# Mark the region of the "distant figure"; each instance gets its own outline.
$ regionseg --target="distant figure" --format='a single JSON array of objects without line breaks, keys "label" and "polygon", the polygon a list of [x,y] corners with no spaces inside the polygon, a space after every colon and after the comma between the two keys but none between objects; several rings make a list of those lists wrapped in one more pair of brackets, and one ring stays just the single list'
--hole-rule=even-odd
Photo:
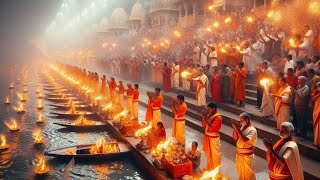
[{"label": "distant figure", "polygon": [[176,88],[179,87],[179,81],[180,73],[179,75],[180,70],[180,66],[179,66],[178,62],[175,62],[174,66],[172,68],[172,88]]},{"label": "distant figure", "polygon": [[214,71],[211,81],[211,92],[212,100],[216,102],[217,103],[218,103],[223,101],[222,97],[222,93],[221,78],[220,80],[221,76],[219,73],[218,68],[219,67],[214,67]]},{"label": "distant figure", "polygon": [[122,81],[119,81],[118,90],[118,103],[119,105],[123,110],[124,106],[124,91],[125,91]]},{"label": "distant figure", "polygon": [[152,109],[152,127],[155,128],[158,122],[161,121],[161,108],[163,101],[163,97],[160,93],[160,88],[155,88],[155,98],[153,98],[151,92],[147,92],[147,96],[148,96],[151,103]]},{"label": "distant figure", "polygon": [[171,84],[171,77],[172,71],[170,67],[169,68],[167,64],[165,61],[164,66],[162,71],[163,81],[163,90],[167,92],[170,90]]},{"label": "distant figure", "polygon": [[133,89],[131,84],[127,84],[128,89],[126,90],[127,94],[126,100],[127,108],[127,110],[130,111],[128,112],[132,114],[132,101],[133,97],[134,89]]},{"label": "distant figure", "polygon": [[135,121],[138,121],[138,114],[139,98],[140,93],[139,90],[139,86],[138,84],[134,84],[134,90],[132,102],[132,113]]},{"label": "distant figure", "polygon": [[206,92],[208,80],[208,78],[204,73],[203,69],[200,66],[197,70],[198,73],[198,77],[191,79],[198,82],[197,87],[196,95],[197,101],[197,105],[201,107],[204,107],[206,104]]},{"label": "distant figure", "polygon": [[106,77],[104,74],[103,77],[101,79],[102,82],[100,91],[101,95],[105,97],[106,95],[106,84],[107,84],[106,80],[107,82]]},{"label": "distant figure", "polygon": [[112,77],[111,76],[111,81],[108,81],[110,92],[110,101],[113,103],[117,102],[116,101],[116,88],[117,86],[114,78]]},{"label": "distant figure", "polygon": [[279,134],[281,138],[275,145],[270,139],[264,139],[263,142],[267,149],[266,158],[267,162],[269,163],[268,168],[269,166],[269,179],[272,180],[285,179],[300,180],[304,180],[304,178],[301,164],[299,151],[298,147],[296,143],[292,137],[294,130],[293,125],[289,122],[283,122],[280,127]]},{"label": "distant figure", "polygon": [[199,148],[198,147],[198,143],[195,141],[193,141],[191,147],[186,154],[186,157],[191,161],[193,165],[193,169],[197,169],[199,167],[201,158],[201,153]]},{"label": "distant figure", "polygon": [[238,66],[237,66],[235,70],[236,74],[235,83],[235,100],[238,101],[240,106],[244,106],[245,99],[246,93],[246,83],[247,71],[245,67],[244,69],[244,63],[242,62],[240,62]]},{"label": "distant figure", "polygon": [[317,89],[315,89],[311,95],[311,98],[314,103],[313,120],[314,138],[314,145],[318,147],[320,150],[320,122],[319,124],[320,118],[320,82],[318,82],[317,85]]}]

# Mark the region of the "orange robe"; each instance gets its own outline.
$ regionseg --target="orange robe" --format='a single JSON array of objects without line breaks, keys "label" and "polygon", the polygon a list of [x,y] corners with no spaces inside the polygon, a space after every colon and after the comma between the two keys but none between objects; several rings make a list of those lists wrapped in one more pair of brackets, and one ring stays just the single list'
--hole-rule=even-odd
[{"label": "orange robe", "polygon": [[185,102],[181,103],[183,104],[178,104],[176,107],[178,111],[175,115],[174,120],[172,133],[172,137],[175,137],[178,143],[185,145],[185,115],[187,110],[187,106]]},{"label": "orange robe", "polygon": [[150,98],[148,100],[148,105],[145,118],[145,121],[149,123],[150,122],[152,121],[152,106]]},{"label": "orange robe", "polygon": [[245,88],[246,90],[246,82],[247,70],[243,67],[240,71],[239,73],[237,69],[236,71],[237,75],[236,74],[235,83],[235,100],[238,101],[242,101],[242,103],[245,99],[246,93]]}]

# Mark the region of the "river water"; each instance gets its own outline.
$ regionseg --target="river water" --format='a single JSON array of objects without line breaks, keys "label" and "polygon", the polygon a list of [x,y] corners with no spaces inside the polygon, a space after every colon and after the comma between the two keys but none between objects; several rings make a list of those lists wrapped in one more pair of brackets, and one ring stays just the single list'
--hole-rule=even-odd
[{"label": "river water", "polygon": [[[0,179],[65,179],[69,177],[71,179],[147,179],[145,175],[137,167],[137,166],[130,157],[124,157],[120,159],[101,162],[80,162],[76,161],[69,173],[64,173],[65,168],[69,162],[68,160],[60,160],[49,157],[45,157],[47,164],[50,168],[50,172],[44,176],[37,176],[34,172],[34,168],[38,157],[46,151],[73,145],[89,143],[95,143],[96,139],[101,136],[108,138],[115,139],[107,132],[93,132],[81,133],[62,131],[60,126],[53,124],[56,120],[50,116],[50,112],[54,112],[54,108],[51,107],[52,102],[42,100],[44,108],[41,112],[37,110],[38,101],[36,93],[35,67],[31,66],[28,67],[28,80],[27,91],[28,100],[25,104],[27,113],[20,115],[14,110],[14,106],[18,105],[19,99],[16,92],[22,93],[23,89],[23,85],[17,81],[20,75],[22,67],[0,67],[0,102],[0,134],[5,135],[9,146],[9,150],[0,153]],[[38,129],[42,130],[46,143],[39,147],[34,146],[34,141],[32,133]],[[12,119],[16,119],[21,128],[18,132],[11,132],[7,126],[3,123]],[[36,123],[39,113],[43,113],[45,119],[45,123],[40,125]],[[4,101],[7,96],[11,99],[11,105],[4,105]],[[14,82],[14,90],[9,89],[10,82]],[[46,90],[42,90],[44,95]]]}]

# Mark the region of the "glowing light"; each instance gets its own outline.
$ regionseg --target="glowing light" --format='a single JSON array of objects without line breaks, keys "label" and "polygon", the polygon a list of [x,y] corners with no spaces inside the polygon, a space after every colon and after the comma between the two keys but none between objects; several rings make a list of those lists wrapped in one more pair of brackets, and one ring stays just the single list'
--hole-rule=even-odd
[{"label": "glowing light", "polygon": [[37,108],[38,110],[42,110],[43,108],[42,101],[39,100]]},{"label": "glowing light", "polygon": [[232,17],[227,17],[224,21],[224,23],[230,23],[232,19],[230,18]]},{"label": "glowing light", "polygon": [[96,141],[95,145],[92,146],[89,151],[91,155],[92,154],[100,154],[113,153],[120,152],[120,150],[117,143],[110,143],[106,142],[106,140],[102,137],[101,137]]},{"label": "glowing light", "polygon": [[209,26],[207,29],[208,32],[212,32],[212,30]]},{"label": "glowing light", "polygon": [[32,134],[34,138],[34,143],[37,144],[43,144],[44,142],[44,141],[41,130],[40,129],[36,131]]},{"label": "glowing light", "polygon": [[240,47],[241,46],[236,46],[236,48],[239,52],[241,50]]},{"label": "glowing light", "polygon": [[319,0],[313,0],[315,1],[311,1],[308,7],[309,12],[313,14],[320,14],[320,4]]},{"label": "glowing light", "polygon": [[10,105],[10,101],[9,97],[6,97],[6,99],[4,103],[8,105],[9,103]]},{"label": "glowing light", "polygon": [[13,81],[12,83],[11,81],[9,88],[9,89],[13,89],[14,87]]},{"label": "glowing light", "polygon": [[3,135],[0,136],[1,138],[0,150],[4,150],[9,148],[9,145],[7,144],[6,137]]},{"label": "glowing light", "polygon": [[36,122],[39,123],[44,123],[44,119],[42,114],[39,114],[38,118]]},{"label": "glowing light", "polygon": [[220,50],[222,53],[226,53],[227,52],[225,48],[221,48]]},{"label": "glowing light", "polygon": [[16,131],[20,130],[20,128],[17,123],[16,120],[11,120],[11,123],[5,122],[4,122],[7,127],[12,131]]},{"label": "glowing light", "polygon": [[138,137],[140,137],[147,134],[151,129],[152,128],[152,124],[150,123],[147,127],[140,129],[135,132],[135,136]]},{"label": "glowing light", "polygon": [[265,78],[264,78],[260,80],[260,85],[264,87],[264,88],[268,88],[269,86],[273,84],[273,81],[269,79]]},{"label": "glowing light", "polygon": [[274,13],[274,11],[272,10],[268,12],[267,17],[269,18],[273,17]]},{"label": "glowing light", "polygon": [[217,175],[219,174],[219,170],[220,166],[217,166],[214,170],[210,171],[205,171],[202,175],[200,179],[201,180],[216,179],[217,179]]},{"label": "glowing light", "polygon": [[247,21],[248,23],[252,23],[254,21],[253,17],[249,16],[248,18],[247,16]]},{"label": "glowing light", "polygon": [[174,35],[177,37],[181,37],[181,33],[178,31],[174,31]]},{"label": "glowing light", "polygon": [[217,21],[213,23],[213,27],[218,28],[219,26],[219,21],[218,23]]},{"label": "glowing light", "polygon": [[35,172],[37,174],[44,174],[48,173],[50,169],[48,169],[50,168],[46,166],[44,157],[42,155],[39,159],[37,165],[36,163]]},{"label": "glowing light", "polygon": [[207,8],[211,11],[214,9],[214,5],[211,5]]},{"label": "glowing light", "polygon": [[134,45],[133,47],[132,45],[131,50],[134,51],[135,49]]},{"label": "glowing light", "polygon": [[183,78],[187,78],[188,76],[192,74],[193,73],[191,73],[187,71],[183,71],[181,74],[181,75]]},{"label": "glowing light", "polygon": [[290,38],[289,41],[290,46],[294,47],[295,49],[297,46],[293,38]]}]

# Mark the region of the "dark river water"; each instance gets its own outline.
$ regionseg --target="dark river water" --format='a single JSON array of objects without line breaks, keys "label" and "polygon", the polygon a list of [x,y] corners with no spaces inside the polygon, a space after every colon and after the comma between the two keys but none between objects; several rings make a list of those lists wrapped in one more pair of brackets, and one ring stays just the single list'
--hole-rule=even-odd
[{"label": "dark river water", "polygon": [[[96,179],[146,179],[146,177],[137,167],[130,157],[124,157],[120,159],[101,162],[76,162],[69,173],[64,173],[65,168],[69,162],[68,160],[60,160],[49,157],[45,157],[47,164],[50,168],[50,172],[44,176],[35,176],[34,169],[38,157],[48,150],[74,145],[88,143],[95,143],[97,137],[102,136],[106,138],[116,138],[105,132],[95,132],[81,133],[62,131],[60,126],[53,124],[56,120],[50,116],[50,112],[56,111],[49,105],[53,102],[42,100],[44,108],[41,112],[37,110],[38,101],[36,93],[35,66],[28,67],[28,81],[27,90],[28,100],[25,104],[27,112],[21,115],[16,112],[13,107],[18,105],[19,99],[16,92],[22,93],[23,89],[23,85],[17,81],[21,71],[21,67],[16,67],[11,69],[8,67],[0,67],[0,102],[0,134],[5,135],[10,148],[6,151],[0,153],[0,179],[11,179],[15,180],[20,179]],[[38,129],[42,130],[46,143],[39,147],[34,146],[34,140],[32,133]],[[9,128],[3,123],[12,119],[16,119],[18,123],[21,127],[20,131],[14,132],[10,132]],[[39,113],[43,113],[45,120],[45,124],[36,124]],[[8,96],[12,102],[9,106],[4,105],[4,99]],[[11,81],[14,82],[14,89],[10,91],[9,86]],[[43,90],[42,93],[50,93]]]}]

